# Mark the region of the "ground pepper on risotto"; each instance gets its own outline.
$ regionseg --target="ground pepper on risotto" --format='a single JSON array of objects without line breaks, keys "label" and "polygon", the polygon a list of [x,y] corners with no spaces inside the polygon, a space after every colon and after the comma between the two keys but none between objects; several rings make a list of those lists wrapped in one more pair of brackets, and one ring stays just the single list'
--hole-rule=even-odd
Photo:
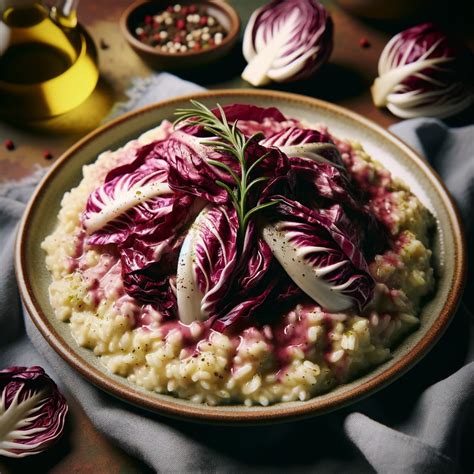
[{"label": "ground pepper on risotto", "polygon": [[195,102],[188,109],[177,111],[177,124],[166,121],[117,150],[103,152],[94,163],[84,167],[81,184],[64,195],[55,231],[43,241],[47,268],[51,272],[50,301],[57,317],[69,324],[76,343],[91,350],[109,370],[146,389],[212,405],[237,403],[267,405],[281,401],[306,400],[352,379],[389,359],[395,345],[418,326],[421,301],[435,286],[429,241],[435,218],[401,181],[365,152],[361,144],[333,136],[326,127],[285,117],[278,109],[236,104],[211,110]]}]

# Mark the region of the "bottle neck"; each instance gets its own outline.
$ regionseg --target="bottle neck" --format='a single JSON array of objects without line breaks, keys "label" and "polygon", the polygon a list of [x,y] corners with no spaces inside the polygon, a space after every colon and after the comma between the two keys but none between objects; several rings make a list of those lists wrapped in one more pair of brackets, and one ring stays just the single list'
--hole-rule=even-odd
[{"label": "bottle neck", "polygon": [[58,0],[55,5],[52,9],[51,13],[54,20],[58,22],[60,25],[68,28],[72,28],[76,27],[77,23],[77,7],[80,0]]}]

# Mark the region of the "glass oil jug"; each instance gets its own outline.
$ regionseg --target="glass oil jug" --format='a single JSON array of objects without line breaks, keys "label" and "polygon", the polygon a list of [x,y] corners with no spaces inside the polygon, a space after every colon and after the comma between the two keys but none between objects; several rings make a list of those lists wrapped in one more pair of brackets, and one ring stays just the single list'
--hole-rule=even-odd
[{"label": "glass oil jug", "polygon": [[49,6],[44,1],[20,0],[0,0],[0,115],[7,117],[32,119],[49,117],[67,112],[82,103],[93,91],[98,81],[97,52],[91,39],[85,31],[77,22],[76,9],[78,0],[60,0]]}]

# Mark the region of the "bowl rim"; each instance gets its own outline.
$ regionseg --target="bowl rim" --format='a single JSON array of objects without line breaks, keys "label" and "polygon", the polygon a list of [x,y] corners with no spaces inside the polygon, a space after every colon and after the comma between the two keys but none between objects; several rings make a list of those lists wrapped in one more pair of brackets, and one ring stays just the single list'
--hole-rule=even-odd
[{"label": "bowl rim", "polygon": [[159,50],[147,45],[139,40],[133,35],[128,26],[128,21],[130,14],[143,5],[156,3],[151,0],[136,0],[125,9],[121,15],[119,22],[122,33],[126,39],[133,47],[138,49],[143,52],[154,56],[166,58],[184,58],[197,57],[226,48],[226,46],[235,41],[240,31],[241,21],[236,9],[226,2],[217,0],[205,0],[201,3],[210,5],[219,9],[226,14],[230,21],[230,28],[227,35],[219,45],[215,45],[207,49],[196,51],[189,51],[181,53],[170,53]]},{"label": "bowl rim", "polygon": [[[162,101],[127,113],[105,124],[91,132],[67,150],[50,169],[36,188],[28,203],[18,229],[15,252],[15,269],[21,297],[29,316],[47,341],[60,356],[90,382],[107,392],[129,403],[159,414],[190,421],[225,424],[247,424],[283,422],[324,414],[346,406],[380,390],[404,374],[426,355],[446,330],[460,302],[465,283],[466,271],[466,244],[460,215],[451,195],[438,175],[416,151],[393,134],[370,120],[340,106],[321,100],[297,94],[268,90],[238,89],[224,89],[189,94]],[[189,402],[185,404],[176,402],[171,399],[161,399],[117,381],[92,365],[74,351],[54,328],[43,311],[33,292],[26,257],[32,217],[41,198],[50,182],[67,162],[74,157],[75,153],[99,136],[131,118],[190,99],[211,99],[232,96],[244,100],[261,97],[315,106],[356,121],[387,139],[409,156],[413,164],[428,178],[447,209],[452,232],[455,257],[452,288],[438,316],[423,338],[398,360],[384,371],[342,393],[321,400],[316,397],[296,405],[277,404],[266,407],[253,407],[248,411],[221,410],[217,407],[203,406]]]}]

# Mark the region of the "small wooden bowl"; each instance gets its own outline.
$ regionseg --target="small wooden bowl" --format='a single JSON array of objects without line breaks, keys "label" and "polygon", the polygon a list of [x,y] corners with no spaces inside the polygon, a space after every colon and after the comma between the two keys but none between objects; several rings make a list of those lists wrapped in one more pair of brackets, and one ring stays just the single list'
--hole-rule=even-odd
[{"label": "small wooden bowl", "polygon": [[120,20],[121,31],[132,48],[147,64],[154,68],[162,70],[184,70],[199,67],[217,60],[226,55],[232,48],[239,37],[240,27],[240,19],[235,9],[225,2],[217,0],[206,0],[197,2],[197,0],[179,0],[180,4],[184,6],[197,3],[205,6],[208,12],[218,20],[226,30],[227,34],[221,44],[199,51],[190,51],[183,53],[167,53],[141,42],[134,34],[135,29],[143,20],[146,15],[155,15],[170,6],[175,4],[178,0],[168,1],[170,0],[138,0],[130,5],[123,13]]}]

